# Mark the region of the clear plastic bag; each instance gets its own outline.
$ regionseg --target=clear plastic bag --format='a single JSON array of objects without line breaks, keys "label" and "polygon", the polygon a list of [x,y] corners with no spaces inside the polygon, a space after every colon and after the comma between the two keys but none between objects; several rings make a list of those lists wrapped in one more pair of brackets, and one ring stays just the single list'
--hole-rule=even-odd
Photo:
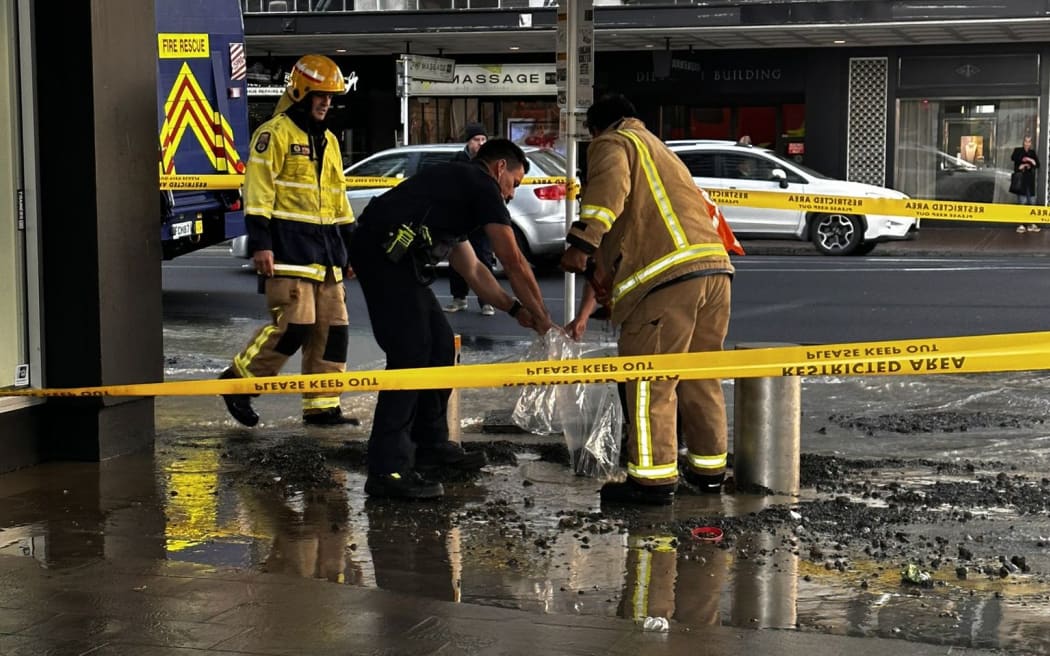
[{"label": "clear plastic bag", "polygon": [[601,479],[609,478],[618,471],[623,419],[622,409],[615,383],[585,384],[558,386],[556,406],[563,426],[563,432],[570,457],[570,462],[576,474]]},{"label": "clear plastic bag", "polygon": [[[570,465],[577,474],[601,479],[610,477],[617,472],[621,442],[623,417],[616,383],[585,384],[525,387],[520,394],[512,416],[513,422],[524,430],[539,434],[563,434],[570,458]],[[584,357],[580,344],[570,339],[561,330],[552,330],[531,346],[526,357],[530,360],[552,360],[579,359]]]},{"label": "clear plastic bag", "polygon": [[[519,394],[511,418],[515,425],[528,432],[541,435],[550,435],[562,433],[562,424],[556,409],[557,388],[564,386],[537,385],[524,387]],[[523,359],[527,361],[537,361],[575,359],[581,356],[580,344],[571,340],[560,331],[552,328],[545,336],[537,338],[530,346]]]}]

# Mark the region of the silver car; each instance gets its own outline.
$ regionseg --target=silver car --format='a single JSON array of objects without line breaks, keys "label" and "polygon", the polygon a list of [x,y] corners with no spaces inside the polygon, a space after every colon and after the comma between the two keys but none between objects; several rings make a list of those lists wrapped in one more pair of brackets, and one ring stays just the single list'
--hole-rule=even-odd
[{"label": "silver car", "polygon": [[[532,263],[558,258],[563,251],[566,232],[566,191],[564,182],[566,163],[563,157],[554,151],[532,147],[522,147],[530,164],[529,172],[508,207],[519,246]],[[368,202],[374,197],[383,193],[398,179],[407,178],[426,167],[451,161],[455,154],[463,148],[462,144],[433,144],[398,147],[378,152],[348,167],[345,172],[350,186],[347,195],[355,215],[360,216]],[[386,178],[374,187],[361,178]]]},{"label": "silver car", "polygon": [[[532,264],[550,263],[560,257],[563,251],[566,232],[566,214],[565,159],[555,151],[527,146],[523,148],[530,165],[529,171],[508,207],[512,221],[512,226],[520,248]],[[348,167],[345,171],[349,183],[347,196],[355,215],[360,216],[369,201],[395,185],[401,179],[409,177],[425,167],[450,161],[463,148],[462,144],[432,144],[403,146],[380,151]],[[231,253],[236,257],[248,258],[246,237],[239,237],[231,242]],[[574,211],[573,221],[578,212]]]}]

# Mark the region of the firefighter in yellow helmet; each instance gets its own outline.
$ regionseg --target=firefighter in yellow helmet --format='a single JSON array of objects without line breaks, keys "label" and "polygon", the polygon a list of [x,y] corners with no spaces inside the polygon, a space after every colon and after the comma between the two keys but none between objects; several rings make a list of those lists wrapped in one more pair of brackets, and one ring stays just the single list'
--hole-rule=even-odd
[{"label": "firefighter in yellow helmet", "polygon": [[[302,374],[345,372],[349,336],[344,279],[354,276],[348,260],[348,247],[355,220],[345,194],[346,185],[338,139],[323,125],[334,96],[346,93],[345,79],[336,63],[323,55],[309,54],[299,59],[292,70],[290,82],[272,117],[253,133],[244,188],[248,249],[273,320],[259,329],[220,378],[245,378],[277,375],[289,357],[302,349]],[[339,394],[327,390],[303,394],[303,421],[311,425],[334,425],[357,422],[342,415]],[[259,420],[248,394],[223,395],[229,413],[241,424],[253,427]]]}]

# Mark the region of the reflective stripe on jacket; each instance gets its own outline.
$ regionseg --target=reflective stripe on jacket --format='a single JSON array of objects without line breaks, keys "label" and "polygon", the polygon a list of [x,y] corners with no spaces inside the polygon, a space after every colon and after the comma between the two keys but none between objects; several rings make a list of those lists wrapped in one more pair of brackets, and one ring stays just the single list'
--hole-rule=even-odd
[{"label": "reflective stripe on jacket", "polygon": [[588,148],[588,179],[582,195],[580,220],[570,231],[571,238],[584,241],[597,248],[594,257],[599,258],[606,269],[613,272],[612,321],[620,325],[641,299],[655,286],[692,272],[706,270],[731,274],[734,270],[723,242],[688,170],[678,157],[671,151],[637,119],[628,118],[595,139]]},{"label": "reflective stripe on jacket", "polygon": [[348,265],[347,245],[355,218],[346,197],[346,187],[338,141],[330,131],[324,131],[323,161],[318,175],[317,154],[310,136],[285,114],[280,114],[261,125],[253,136],[246,172],[244,192],[249,235],[249,251],[270,250],[274,251],[275,274],[323,280],[328,266],[340,270]]}]

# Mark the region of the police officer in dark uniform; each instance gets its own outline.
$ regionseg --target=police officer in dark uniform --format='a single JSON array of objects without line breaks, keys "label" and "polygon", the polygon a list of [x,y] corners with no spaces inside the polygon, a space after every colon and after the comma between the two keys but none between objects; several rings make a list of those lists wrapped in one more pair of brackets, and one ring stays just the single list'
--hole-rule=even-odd
[{"label": "police officer in dark uniform", "polygon": [[[387,355],[387,369],[454,365],[454,333],[429,284],[434,280],[434,265],[445,257],[476,293],[515,318],[520,325],[533,328],[542,336],[552,325],[533,272],[516,244],[506,206],[529,168],[522,149],[507,139],[488,140],[469,163],[451,162],[428,167],[369,203],[361,215],[350,249],[350,259],[364,294],[375,339]],[[368,478],[364,490],[372,497],[407,498],[435,498],[443,495],[442,485],[422,479],[418,472],[446,466],[468,471],[480,469],[486,463],[483,452],[466,453],[459,445],[449,441],[446,411],[450,389],[380,391],[368,448]],[[485,231],[517,297],[506,292],[486,266],[476,256],[466,236],[478,227]]]}]

